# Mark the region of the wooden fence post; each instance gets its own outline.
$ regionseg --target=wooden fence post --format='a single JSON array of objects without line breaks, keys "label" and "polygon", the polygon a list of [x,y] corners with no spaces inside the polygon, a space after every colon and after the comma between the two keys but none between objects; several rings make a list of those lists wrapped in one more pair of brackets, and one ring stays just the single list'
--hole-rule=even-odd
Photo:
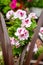
[{"label": "wooden fence post", "polygon": [[4,65],[14,65],[12,52],[12,48],[10,42],[9,36],[8,35],[6,26],[5,21],[2,14],[0,12],[0,38],[2,49],[4,61]]}]

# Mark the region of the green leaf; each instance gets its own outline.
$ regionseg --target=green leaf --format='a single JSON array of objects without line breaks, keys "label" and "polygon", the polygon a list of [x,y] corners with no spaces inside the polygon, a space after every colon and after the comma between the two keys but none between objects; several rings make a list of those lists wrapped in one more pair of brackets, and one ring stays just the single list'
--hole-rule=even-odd
[{"label": "green leaf", "polygon": [[12,38],[12,35],[15,39],[19,39],[17,38],[19,37],[15,36],[15,32],[17,31],[17,28],[21,26],[21,20],[17,19],[13,20],[9,20],[11,21],[6,23],[12,25],[9,27],[8,28],[9,37],[10,35]]},{"label": "green leaf", "polygon": [[40,48],[39,46],[37,53],[34,54],[34,58],[37,59],[40,54],[43,53],[43,46],[41,46]]},{"label": "green leaf", "polygon": [[0,4],[1,3],[4,5],[8,5],[11,1],[12,0],[0,0]]},{"label": "green leaf", "polygon": [[27,43],[31,40],[28,38],[27,40],[23,40],[19,41],[20,45],[23,46],[27,44],[29,44]]},{"label": "green leaf", "polygon": [[3,10],[3,11],[6,15],[7,11],[9,11],[11,8],[9,6],[5,6]]},{"label": "green leaf", "polygon": [[33,35],[34,32],[33,31],[29,31],[29,38],[31,39]]},{"label": "green leaf", "polygon": [[21,47],[18,48],[14,47],[13,48],[13,55],[15,56],[16,55],[20,55],[22,52],[23,48]]}]

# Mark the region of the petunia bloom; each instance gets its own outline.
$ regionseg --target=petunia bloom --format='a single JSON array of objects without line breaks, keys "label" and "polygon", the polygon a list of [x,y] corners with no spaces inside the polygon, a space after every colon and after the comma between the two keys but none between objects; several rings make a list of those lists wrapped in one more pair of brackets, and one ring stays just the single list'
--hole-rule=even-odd
[{"label": "petunia bloom", "polygon": [[31,19],[32,18],[37,19],[37,18],[36,14],[32,12],[33,13],[31,13],[27,16]]},{"label": "petunia bloom", "polygon": [[14,12],[15,11],[11,10],[7,12],[6,17],[8,19],[10,19],[13,15],[14,17]]},{"label": "petunia bloom", "polygon": [[43,27],[41,27],[39,32],[39,36],[43,42]]},{"label": "petunia bloom", "polygon": [[27,40],[29,36],[29,32],[24,28],[18,28],[16,33],[14,34],[19,37],[17,38],[20,40]]},{"label": "petunia bloom", "polygon": [[13,2],[17,2],[17,0],[12,0]]},{"label": "petunia bloom", "polygon": [[15,37],[10,37],[10,39],[11,45],[15,45],[14,38]]},{"label": "petunia bloom", "polygon": [[42,33],[43,35],[43,27],[40,28],[40,33]]},{"label": "petunia bloom", "polygon": [[10,7],[14,10],[16,7],[16,3],[18,2],[14,1],[16,2],[12,1],[10,4]]},{"label": "petunia bloom", "polygon": [[23,18],[21,26],[24,27],[30,27],[32,23],[30,19],[28,18],[24,19]]},{"label": "petunia bloom", "polygon": [[13,16],[20,19],[24,19],[28,16],[26,16],[26,11],[22,10],[18,9],[20,10],[18,10],[15,12],[15,16]]},{"label": "petunia bloom", "polygon": [[11,45],[15,45],[17,49],[19,46],[20,48],[20,44],[18,40],[17,42],[16,38],[15,40],[14,37],[10,37]]}]

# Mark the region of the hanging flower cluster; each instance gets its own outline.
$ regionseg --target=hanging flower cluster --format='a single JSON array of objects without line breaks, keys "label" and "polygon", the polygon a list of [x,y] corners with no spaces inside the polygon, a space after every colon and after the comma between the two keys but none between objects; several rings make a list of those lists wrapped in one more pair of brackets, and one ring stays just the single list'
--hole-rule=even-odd
[{"label": "hanging flower cluster", "polygon": [[12,10],[8,11],[6,15],[6,18],[9,19],[10,19],[10,18],[12,15],[15,20],[15,18],[24,19],[28,16],[26,16],[26,11],[22,10],[18,9],[20,10],[18,10],[15,12]]},{"label": "hanging flower cluster", "polygon": [[[33,30],[36,26],[36,24],[35,20],[37,17],[35,13],[31,13],[27,15],[26,11],[19,9],[15,12],[12,10],[8,11],[6,15],[6,18],[10,20],[10,22],[9,22],[11,25],[12,26],[8,27],[8,32],[10,37],[11,45],[14,45],[18,50],[18,48],[23,46],[29,42],[30,41],[33,34]],[[11,23],[12,23],[13,24],[11,24]],[[17,52],[18,52],[18,51],[17,50]]]},{"label": "hanging flower cluster", "polygon": [[23,20],[27,18],[27,20],[28,18],[31,19],[32,18],[37,19],[37,17],[35,13],[33,13],[33,12],[28,15],[28,17],[27,17],[26,12],[26,11],[19,9],[15,12],[12,10],[8,11],[6,15],[6,18],[9,19],[10,19],[11,16],[13,16],[14,20],[16,18],[23,19]]},{"label": "hanging flower cluster", "polygon": [[[30,13],[27,17],[26,12],[27,11],[21,10],[20,9],[15,12],[12,10],[8,11],[6,15],[6,18],[9,19],[11,18],[13,20],[17,19],[17,18],[21,20],[21,23],[20,28],[19,26],[14,34],[18,37],[18,38],[20,41],[23,40],[28,40],[29,36],[29,31],[25,29],[27,28],[30,28],[32,24],[31,18],[32,20],[32,18],[36,19],[37,17],[35,13]],[[14,39],[15,38],[10,38],[12,39],[11,44],[15,45],[13,44],[15,44]],[[19,20],[18,22],[17,26],[19,24]],[[17,43],[18,43],[18,42],[17,41]]]}]

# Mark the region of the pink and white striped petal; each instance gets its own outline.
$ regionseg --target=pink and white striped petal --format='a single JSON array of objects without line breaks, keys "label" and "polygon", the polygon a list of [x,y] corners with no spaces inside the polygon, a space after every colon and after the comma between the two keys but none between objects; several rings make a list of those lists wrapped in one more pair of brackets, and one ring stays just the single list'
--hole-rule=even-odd
[{"label": "pink and white striped petal", "polygon": [[24,19],[23,18],[21,26],[24,27],[30,27],[32,23],[30,19],[28,18]]},{"label": "pink and white striped petal", "polygon": [[14,34],[19,37],[17,38],[20,40],[27,40],[29,36],[29,32],[24,28],[18,28],[16,33]]}]

